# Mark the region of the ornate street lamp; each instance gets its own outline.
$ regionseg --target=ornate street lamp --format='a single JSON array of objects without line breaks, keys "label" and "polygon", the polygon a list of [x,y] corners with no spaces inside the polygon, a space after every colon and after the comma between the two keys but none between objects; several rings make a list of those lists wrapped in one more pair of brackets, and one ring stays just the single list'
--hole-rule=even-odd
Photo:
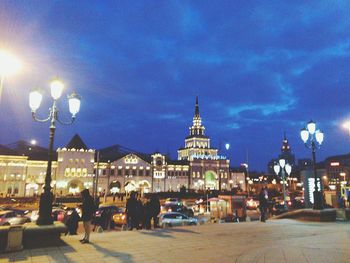
[{"label": "ornate street lamp", "polygon": [[16,73],[21,67],[21,63],[19,59],[9,52],[5,50],[0,50],[0,102],[1,100],[1,96],[3,87],[3,83],[5,78]]},{"label": "ornate street lamp", "polygon": [[72,116],[70,122],[63,122],[58,118],[58,114],[57,101],[61,96],[64,88],[64,84],[58,79],[54,79],[50,84],[51,92],[51,96],[53,99],[53,104],[49,111],[49,116],[45,119],[38,119],[36,116],[36,111],[40,106],[42,99],[42,94],[37,90],[30,92],[29,99],[29,104],[32,112],[32,116],[35,121],[42,122],[50,122],[50,131],[48,155],[48,162],[46,174],[45,179],[44,192],[41,194],[39,208],[39,217],[37,221],[37,225],[49,225],[53,223],[52,213],[52,209],[53,195],[51,191],[51,171],[53,155],[53,149],[54,137],[56,126],[56,121],[62,124],[67,125],[71,124],[74,122],[76,115],[79,111],[80,107],[80,97],[74,92],[68,97],[70,114],[71,112]]},{"label": "ornate street lamp", "polygon": [[[318,184],[318,178],[316,168],[316,148],[320,148],[321,145],[324,139],[324,133],[319,130],[316,129],[316,123],[311,120],[312,121],[308,122],[307,127],[302,129],[300,133],[302,139],[304,143],[307,148],[312,149],[313,166],[314,178],[314,191],[313,195],[314,199],[314,203],[313,208],[316,209],[323,209],[323,200],[322,189],[319,189]],[[322,182],[323,181],[319,180],[320,184],[320,188],[321,188],[321,184]]]},{"label": "ornate street lamp", "polygon": [[283,194],[284,206],[286,210],[287,208],[286,195],[285,184],[286,186],[285,175],[285,171],[289,177],[290,174],[292,169],[291,165],[287,164],[285,159],[280,159],[274,166],[274,170],[277,176],[278,176],[281,171],[282,182],[283,186]]}]

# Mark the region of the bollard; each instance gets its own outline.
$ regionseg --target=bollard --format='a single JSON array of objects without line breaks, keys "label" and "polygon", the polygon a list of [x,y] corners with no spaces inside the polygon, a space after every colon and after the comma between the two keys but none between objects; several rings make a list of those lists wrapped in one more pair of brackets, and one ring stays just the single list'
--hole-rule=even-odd
[{"label": "bollard", "polygon": [[7,241],[7,242],[6,252],[19,251],[23,249],[22,241],[23,237],[23,230],[22,226],[11,226],[9,229]]}]

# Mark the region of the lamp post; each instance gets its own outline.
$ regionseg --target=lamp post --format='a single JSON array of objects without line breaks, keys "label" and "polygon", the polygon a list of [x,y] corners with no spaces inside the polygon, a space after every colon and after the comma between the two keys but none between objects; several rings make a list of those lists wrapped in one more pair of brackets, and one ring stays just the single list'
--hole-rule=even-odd
[{"label": "lamp post", "polygon": [[5,77],[15,74],[20,68],[21,67],[21,63],[19,59],[9,52],[4,50],[0,50],[0,102],[1,100],[2,91],[3,87],[3,84]]},{"label": "lamp post", "polygon": [[292,169],[291,165],[287,164],[285,159],[280,159],[274,166],[274,170],[277,176],[278,176],[281,171],[282,182],[283,186],[283,194],[284,206],[286,210],[287,208],[286,195],[286,191],[285,187],[286,183],[285,178],[285,173],[287,173],[289,177]]},{"label": "lamp post", "polygon": [[50,122],[50,132],[49,141],[48,158],[48,162],[46,174],[45,179],[44,192],[41,194],[39,208],[39,217],[37,221],[37,225],[49,225],[53,223],[52,213],[52,209],[53,195],[51,191],[51,183],[52,179],[51,175],[51,171],[53,155],[53,149],[54,137],[56,126],[56,122],[66,125],[72,124],[74,122],[76,115],[79,111],[80,107],[80,97],[74,92],[68,97],[69,103],[69,109],[72,116],[70,122],[64,122],[59,119],[58,116],[57,100],[60,98],[64,87],[64,84],[60,80],[56,79],[51,82],[50,86],[51,90],[51,95],[53,99],[53,103],[49,111],[49,116],[45,119],[38,119],[36,116],[36,112],[40,105],[42,100],[42,96],[40,92],[36,90],[30,92],[29,99],[29,104],[32,112],[32,116],[35,121],[42,122]]},{"label": "lamp post", "polygon": [[[320,148],[321,145],[324,139],[324,133],[319,130],[316,130],[316,123],[311,120],[311,121],[308,122],[307,127],[302,129],[300,133],[302,139],[306,147],[312,150],[313,165],[314,179],[314,193],[313,191],[314,203],[313,208],[319,210],[323,209],[323,200],[322,189],[320,189],[319,190],[318,184],[318,180],[316,168],[316,148]],[[320,188],[321,188],[321,179],[320,182]]]}]

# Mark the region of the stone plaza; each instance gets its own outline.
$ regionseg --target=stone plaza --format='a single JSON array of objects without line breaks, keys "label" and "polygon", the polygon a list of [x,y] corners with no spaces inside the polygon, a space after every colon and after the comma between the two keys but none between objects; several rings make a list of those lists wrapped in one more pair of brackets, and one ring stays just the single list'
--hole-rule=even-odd
[{"label": "stone plaza", "polygon": [[118,262],[125,263],[150,262],[154,263],[159,262],[217,262],[221,263],[230,262],[275,262],[301,263],[342,262],[350,262],[350,231],[348,222],[319,223],[298,221],[289,219],[281,220],[269,220],[265,223],[258,222],[210,224],[195,226],[160,229],[148,231],[123,231],[119,232],[113,231],[101,233],[92,233],[91,244],[82,244],[78,241],[82,236],[66,236],[62,238],[66,244],[62,246],[36,249],[28,249],[20,252],[1,254],[0,262],[86,262]]}]

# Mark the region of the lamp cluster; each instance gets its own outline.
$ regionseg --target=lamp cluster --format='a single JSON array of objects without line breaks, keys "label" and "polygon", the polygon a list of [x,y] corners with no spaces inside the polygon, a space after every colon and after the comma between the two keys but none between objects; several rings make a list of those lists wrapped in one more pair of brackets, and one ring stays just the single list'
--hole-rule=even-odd
[{"label": "lamp cluster", "polygon": [[316,141],[319,145],[321,145],[324,139],[324,133],[320,130],[316,129],[316,123],[311,120],[312,121],[309,121],[306,127],[307,128],[303,128],[300,133],[301,138],[303,141],[306,146],[309,143],[307,142],[312,143]]},{"label": "lamp cluster", "polygon": [[[51,82],[50,86],[51,92],[51,97],[53,98],[54,102],[58,100],[61,96],[64,88],[64,84],[59,79],[55,79]],[[39,90],[35,90],[31,92],[30,91],[29,100],[29,104],[33,114],[34,113],[35,113],[40,106],[42,101],[42,95]],[[80,109],[80,100],[81,100],[80,96],[73,92],[72,94],[68,96],[69,106],[70,114],[71,112],[73,119],[79,111]]]}]

